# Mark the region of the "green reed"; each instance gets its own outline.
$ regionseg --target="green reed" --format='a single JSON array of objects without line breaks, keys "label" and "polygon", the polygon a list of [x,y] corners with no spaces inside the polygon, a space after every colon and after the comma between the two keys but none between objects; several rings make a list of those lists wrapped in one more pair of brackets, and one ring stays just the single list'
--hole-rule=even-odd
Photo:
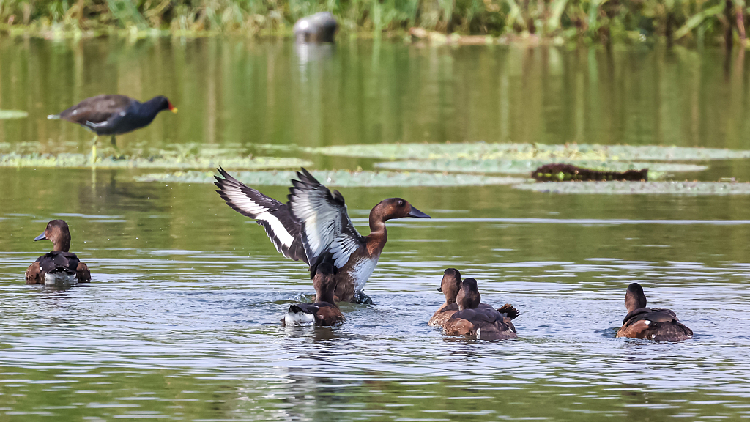
[{"label": "green reed", "polygon": [[51,29],[85,31],[116,27],[133,30],[156,29],[177,32],[240,32],[254,34],[288,34],[294,22],[301,17],[322,10],[332,11],[342,25],[342,32],[399,34],[415,26],[431,31],[502,36],[573,40],[609,43],[613,41],[641,41],[658,38],[666,39],[668,43],[699,44],[744,40],[747,9],[745,0],[408,0],[104,0],[0,0],[0,28],[10,32],[17,27],[42,31]]}]

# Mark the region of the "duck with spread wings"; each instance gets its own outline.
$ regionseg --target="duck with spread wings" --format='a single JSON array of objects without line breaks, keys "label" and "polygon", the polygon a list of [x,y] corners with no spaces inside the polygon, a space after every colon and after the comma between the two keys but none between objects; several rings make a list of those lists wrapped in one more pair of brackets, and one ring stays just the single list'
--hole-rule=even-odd
[{"label": "duck with spread wings", "polygon": [[336,269],[337,283],[335,293],[335,300],[366,303],[371,301],[363,292],[366,281],[373,272],[387,240],[386,220],[407,217],[426,218],[430,216],[415,208],[406,200],[399,198],[384,199],[371,210],[369,217],[370,234],[364,237],[356,231],[349,217],[343,196],[336,190],[332,191],[320,183],[304,168],[297,172],[297,180],[293,179],[287,203],[283,203],[243,184],[220,168],[216,177],[217,191],[230,207],[242,214],[253,219],[262,226],[278,251],[288,258],[308,263],[312,277],[321,261],[331,259]]}]

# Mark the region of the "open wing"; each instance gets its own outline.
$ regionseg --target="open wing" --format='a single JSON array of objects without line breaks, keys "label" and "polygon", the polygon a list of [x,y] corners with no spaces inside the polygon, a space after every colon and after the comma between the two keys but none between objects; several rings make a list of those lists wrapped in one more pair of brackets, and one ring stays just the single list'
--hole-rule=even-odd
[{"label": "open wing", "polygon": [[258,191],[247,186],[237,180],[221,168],[217,170],[223,178],[215,175],[217,191],[230,207],[242,214],[253,219],[265,229],[266,233],[278,251],[288,258],[309,263],[305,251],[302,241],[302,225],[291,213],[288,205],[264,195]]},{"label": "open wing", "polygon": [[300,180],[293,180],[288,203],[294,217],[302,223],[303,241],[305,252],[313,275],[321,257],[331,255],[335,267],[341,268],[347,263],[352,253],[364,245],[364,239],[355,229],[348,215],[344,199],[338,191],[331,191],[315,179],[304,167],[297,175]]}]

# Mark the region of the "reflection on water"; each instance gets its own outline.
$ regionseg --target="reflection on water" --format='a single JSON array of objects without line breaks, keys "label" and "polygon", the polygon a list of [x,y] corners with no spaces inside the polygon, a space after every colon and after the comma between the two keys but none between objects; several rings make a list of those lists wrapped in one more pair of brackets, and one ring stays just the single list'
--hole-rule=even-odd
[{"label": "reflection on water", "polygon": [[[401,196],[437,218],[421,221],[389,221],[389,243],[366,289],[376,305],[341,305],[348,321],[339,328],[281,328],[279,321],[287,305],[313,293],[304,265],[279,256],[260,227],[228,208],[208,184],[133,183],[137,170],[0,169],[0,419],[24,421],[51,415],[54,419],[291,420],[651,420],[749,417],[748,315],[750,268],[746,254],[750,230],[748,197],[606,196],[549,195],[497,186],[450,188],[342,188],[356,227],[366,234],[368,210],[382,198]],[[498,47],[426,48],[387,42],[343,42],[330,49],[296,50],[292,43],[226,39],[63,42],[0,39],[0,108],[29,110],[30,118],[0,122],[0,144],[36,141],[54,152],[87,148],[91,136],[79,128],[47,121],[46,116],[95,93],[118,92],[144,98],[161,93],[175,98],[179,119],[157,119],[150,127],[122,137],[123,149],[177,142],[324,145],[356,142],[445,141],[587,142],[745,147],[744,57],[733,59],[726,79],[719,53],[676,50],[673,54],[637,49],[606,51]],[[444,299],[436,290],[444,268],[451,266],[478,279],[484,302],[518,306],[518,340],[492,343],[446,337],[425,323]],[[23,285],[25,267],[50,246],[32,240],[52,218],[65,218],[72,232],[72,250],[91,267],[93,283],[60,290]],[[624,288],[633,281],[644,285],[651,305],[672,308],[697,336],[678,345],[613,338],[624,315]],[[370,160],[315,156],[316,169],[368,167]],[[743,162],[712,163],[707,177],[749,175]],[[262,187],[270,197],[284,198],[287,187]]]},{"label": "reflection on water", "polygon": [[671,52],[645,48],[583,49],[570,51],[563,47],[413,46],[400,42],[344,40],[334,45],[297,44],[280,41],[251,41],[243,38],[182,40],[178,39],[148,39],[131,42],[120,39],[51,42],[7,38],[0,41],[0,108],[29,111],[27,119],[0,121],[0,143],[39,141],[51,149],[68,140],[83,148],[92,137],[80,127],[46,119],[46,115],[58,112],[87,97],[104,93],[122,93],[144,100],[158,94],[167,95],[181,112],[169,119],[157,119],[150,127],[121,137],[124,152],[144,143],[152,147],[191,142],[228,145],[265,143],[313,146],[350,143],[437,142],[474,142],[646,144],[748,148],[744,135],[750,128],[750,110],[745,101],[750,85],[745,83],[745,54],[726,57],[721,50],[695,51],[677,48]]}]

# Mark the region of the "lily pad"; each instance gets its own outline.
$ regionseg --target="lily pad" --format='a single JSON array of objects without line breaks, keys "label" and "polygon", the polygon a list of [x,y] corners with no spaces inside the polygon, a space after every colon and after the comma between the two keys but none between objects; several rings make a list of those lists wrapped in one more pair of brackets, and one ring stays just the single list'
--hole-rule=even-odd
[{"label": "lily pad", "polygon": [[[448,174],[401,172],[381,172],[363,171],[353,172],[342,170],[335,171],[312,171],[313,176],[326,186],[333,187],[350,187],[437,186],[468,186],[491,185],[505,185],[527,182],[526,178],[512,177],[492,177],[470,174]],[[290,180],[297,177],[296,172],[290,171],[262,171],[244,172],[231,172],[235,178],[250,186],[272,185],[281,186],[290,186]],[[213,183],[215,172],[207,172],[189,171],[163,174],[150,174],[136,177],[136,181],[143,182],[196,183]]]},{"label": "lily pad", "polygon": [[28,117],[28,112],[19,110],[0,110],[0,119],[16,119]]},{"label": "lily pad", "polygon": [[737,150],[706,148],[613,145],[581,144],[552,145],[540,144],[461,143],[456,144],[394,144],[350,145],[302,148],[303,151],[327,155],[392,159],[459,159],[482,160],[539,160],[550,162],[592,160],[596,161],[679,160],[684,161],[750,158],[750,150]]},{"label": "lily pad", "polygon": [[545,164],[554,163],[573,163],[577,166],[602,171],[615,171],[638,170],[645,168],[649,168],[649,178],[653,179],[661,177],[670,172],[695,172],[705,170],[706,166],[676,163],[622,162],[618,161],[595,161],[585,160],[581,161],[567,160],[558,161],[546,160],[480,160],[458,159],[438,159],[434,160],[413,160],[377,163],[375,167],[390,169],[403,170],[463,172],[480,172],[518,174],[528,174],[533,170]]},{"label": "lily pad", "polygon": [[103,168],[140,168],[163,169],[214,169],[220,166],[235,169],[256,169],[295,168],[312,165],[311,161],[294,158],[256,157],[250,158],[194,155],[182,156],[127,157],[123,158],[108,157],[98,159],[93,165],[89,154],[31,154],[23,155],[12,153],[0,155],[0,166],[11,167],[45,167],[88,168],[92,167]]},{"label": "lily pad", "polygon": [[726,182],[689,182],[562,182],[550,182],[516,185],[515,188],[542,192],[576,194],[668,194],[691,195],[750,195],[750,183]]}]

